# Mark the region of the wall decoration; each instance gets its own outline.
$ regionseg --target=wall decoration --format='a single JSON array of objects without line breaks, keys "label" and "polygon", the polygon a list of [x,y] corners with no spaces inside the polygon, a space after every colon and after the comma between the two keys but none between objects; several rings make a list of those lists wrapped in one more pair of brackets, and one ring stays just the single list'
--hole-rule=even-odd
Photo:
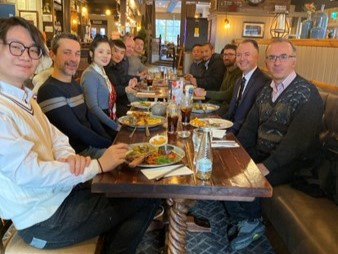
[{"label": "wall decoration", "polygon": [[36,11],[19,11],[19,16],[25,19],[30,22],[37,27],[38,27],[38,12]]},{"label": "wall decoration", "polygon": [[264,30],[265,24],[260,22],[243,22],[243,28],[242,37],[248,37],[259,38],[263,38],[264,36]]}]

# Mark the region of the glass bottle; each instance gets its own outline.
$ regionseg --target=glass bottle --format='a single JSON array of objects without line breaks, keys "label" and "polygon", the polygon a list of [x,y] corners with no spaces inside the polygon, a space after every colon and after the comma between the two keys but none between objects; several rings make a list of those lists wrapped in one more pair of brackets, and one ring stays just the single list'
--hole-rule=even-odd
[{"label": "glass bottle", "polygon": [[210,133],[211,131],[210,129],[204,128],[201,143],[199,147],[199,148],[196,159],[196,175],[198,179],[203,180],[209,180],[211,176],[212,172],[213,161],[211,143]]},{"label": "glass bottle", "polygon": [[310,32],[310,37],[313,38],[322,38],[322,39],[326,37],[326,31],[328,23],[328,15],[324,13],[325,4],[324,6],[324,3],[321,7],[321,10],[315,13],[313,17],[313,23],[314,21],[313,27]]},{"label": "glass bottle", "polygon": [[313,22],[311,18],[311,12],[308,12],[308,16],[307,19],[301,22],[301,29],[300,38],[310,38],[310,32],[313,26]]}]

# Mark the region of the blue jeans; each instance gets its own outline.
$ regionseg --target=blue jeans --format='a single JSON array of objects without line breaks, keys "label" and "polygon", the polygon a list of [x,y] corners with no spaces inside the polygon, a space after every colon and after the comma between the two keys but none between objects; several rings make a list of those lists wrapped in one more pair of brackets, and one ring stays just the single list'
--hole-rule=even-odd
[{"label": "blue jeans", "polygon": [[256,198],[251,202],[227,201],[223,202],[224,205],[226,209],[226,211],[229,217],[229,220],[230,224],[236,224],[240,221],[245,220],[251,220],[262,217],[261,216],[261,211],[260,198]]},{"label": "blue jeans", "polygon": [[143,199],[107,198],[102,194],[91,193],[90,185],[86,184],[81,184],[76,186],[52,217],[29,228],[19,231],[20,236],[29,244],[37,248],[50,249],[63,247],[75,244],[105,233],[105,240],[103,248],[103,253],[135,253],[136,249],[152,219],[161,200]]}]

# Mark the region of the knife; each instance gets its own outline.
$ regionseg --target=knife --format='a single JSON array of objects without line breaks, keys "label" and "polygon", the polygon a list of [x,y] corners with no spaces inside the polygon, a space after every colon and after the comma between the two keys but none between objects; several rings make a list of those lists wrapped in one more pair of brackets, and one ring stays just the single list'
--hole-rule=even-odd
[{"label": "knife", "polygon": [[172,170],[167,171],[160,175],[155,178],[156,181],[158,181],[162,179],[169,174],[177,170],[178,169],[179,169],[185,166],[186,165],[181,164],[179,165],[178,166],[171,169]]}]

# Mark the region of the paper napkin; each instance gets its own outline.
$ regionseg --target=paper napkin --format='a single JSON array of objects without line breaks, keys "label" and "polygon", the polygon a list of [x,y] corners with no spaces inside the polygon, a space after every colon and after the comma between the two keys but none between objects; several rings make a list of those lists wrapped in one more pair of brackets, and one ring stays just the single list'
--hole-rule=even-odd
[{"label": "paper napkin", "polygon": [[215,138],[222,139],[224,136],[226,132],[226,130],[212,130],[212,137]]},{"label": "paper napkin", "polygon": [[214,148],[230,148],[239,147],[239,144],[234,141],[221,140],[219,141],[215,141],[217,142],[213,141],[211,144],[211,147]]},{"label": "paper napkin", "polygon": [[[173,166],[160,167],[158,168],[142,169],[141,172],[150,180],[152,180],[156,178],[164,173],[169,171],[174,168],[178,166],[177,165],[173,165]],[[182,167],[176,170],[165,176],[166,177],[184,175],[189,175],[193,174],[193,171],[187,167],[186,166],[182,166]]]}]

